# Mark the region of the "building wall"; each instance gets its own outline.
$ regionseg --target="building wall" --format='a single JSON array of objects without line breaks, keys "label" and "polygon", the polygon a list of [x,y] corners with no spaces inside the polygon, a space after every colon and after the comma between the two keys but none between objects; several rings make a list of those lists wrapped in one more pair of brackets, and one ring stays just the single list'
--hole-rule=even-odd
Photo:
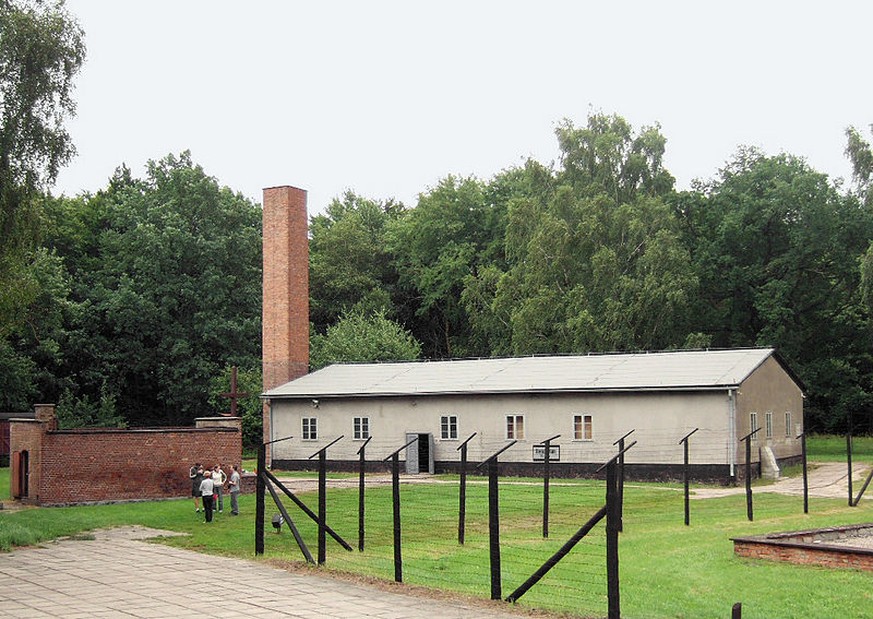
[{"label": "building wall", "polygon": [[11,425],[11,447],[13,451],[27,450],[30,455],[30,470],[28,502],[45,505],[150,499],[191,496],[189,469],[196,462],[211,466],[220,462],[229,470],[231,464],[239,464],[242,456],[240,422],[239,418],[222,418],[214,420],[200,419],[197,428],[172,428],[127,430],[99,429],[55,430],[49,421],[14,421]]},{"label": "building wall", "polygon": [[[801,453],[801,441],[796,438],[803,430],[803,397],[801,389],[784,370],[774,357],[770,357],[742,383],[737,393],[737,439],[741,438],[751,432],[751,412],[757,413],[757,422],[761,430],[753,437],[752,448],[752,462],[758,462],[760,457],[760,448],[766,445],[770,447],[777,459],[784,460],[798,457]],[[737,453],[737,464],[742,464],[745,459],[744,445],[738,442]],[[767,412],[772,414],[772,436],[768,438],[766,434],[766,422]],[[790,413],[791,419],[790,428],[785,426],[785,412]]]},{"label": "building wall", "polygon": [[[295,437],[274,444],[274,461],[305,460],[322,446],[343,434],[344,438],[328,450],[330,461],[358,461],[357,451],[364,442],[353,438],[353,417],[368,417],[372,439],[366,451],[368,460],[383,458],[406,443],[406,433],[430,433],[434,439],[434,459],[445,466],[459,462],[458,446],[473,433],[478,433],[468,444],[468,461],[482,461],[508,444],[506,415],[524,416],[525,437],[499,457],[502,463],[533,463],[533,446],[556,435],[561,437],[552,443],[561,445],[561,463],[601,463],[616,453],[614,442],[629,431],[634,430],[627,443],[637,439],[638,443],[626,456],[627,464],[647,464],[682,465],[684,452],[678,440],[696,428],[700,428],[690,442],[690,459],[697,465],[723,465],[727,463],[728,398],[726,392],[576,394],[447,396],[344,399],[319,399],[317,409],[310,400],[277,400],[272,403],[273,439]],[[591,440],[574,439],[573,415],[592,415],[593,435]],[[440,419],[449,415],[457,416],[458,423],[457,440],[441,439]],[[302,440],[302,419],[317,418],[318,438],[313,441]]]}]

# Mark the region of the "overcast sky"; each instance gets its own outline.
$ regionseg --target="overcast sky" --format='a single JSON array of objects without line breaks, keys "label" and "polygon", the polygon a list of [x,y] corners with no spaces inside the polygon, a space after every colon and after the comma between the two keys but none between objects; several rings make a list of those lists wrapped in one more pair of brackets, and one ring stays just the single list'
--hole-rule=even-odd
[{"label": "overcast sky", "polygon": [[127,0],[123,2],[66,0],[84,30],[89,55],[77,82],[78,116],[68,124],[79,155],[61,173],[54,192],[70,195],[104,188],[115,168],[124,162],[140,177],[146,161],[188,149],[208,174],[259,203],[263,187],[288,184],[309,190],[309,213],[316,213],[347,189],[375,199],[394,197],[409,204],[449,173],[485,179],[530,157],[548,164],[559,156],[553,129],[564,117],[583,125],[590,110],[621,114],[637,128],[659,122],[667,139],[666,165],[685,189],[694,178],[711,179],[741,144],[758,146],[769,154],[787,152],[805,157],[815,169],[848,179],[851,170],[843,154],[846,126],[855,125],[869,138],[873,109],[870,51],[873,16],[872,2],[584,2],[368,1],[344,2]]}]

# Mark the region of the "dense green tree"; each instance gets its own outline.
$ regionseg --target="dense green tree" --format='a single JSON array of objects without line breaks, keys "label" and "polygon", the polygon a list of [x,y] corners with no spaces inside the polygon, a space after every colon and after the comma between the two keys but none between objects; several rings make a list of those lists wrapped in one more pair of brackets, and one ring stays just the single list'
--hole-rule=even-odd
[{"label": "dense green tree", "polygon": [[261,210],[247,199],[221,187],[185,154],[149,163],[145,180],[134,179],[122,168],[104,193],[63,204],[56,216],[66,224],[56,226],[55,248],[67,252],[69,270],[76,274],[73,294],[78,310],[69,326],[65,373],[74,380],[73,399],[99,401],[102,391],[114,397],[119,411],[131,425],[183,424],[212,411],[207,402],[209,380],[226,365],[255,366],[260,355]]},{"label": "dense green tree", "polygon": [[118,411],[115,394],[107,392],[104,386],[96,400],[87,394],[81,397],[75,396],[70,388],[66,389],[59,398],[56,411],[60,428],[65,429],[89,427],[100,427],[123,428],[127,426],[126,420]]},{"label": "dense green tree", "polygon": [[[311,220],[310,267],[312,322],[311,364],[452,357],[713,346],[776,346],[807,384],[808,429],[840,431],[865,424],[873,392],[873,204],[870,197],[873,153],[859,132],[849,129],[847,151],[855,171],[855,185],[847,192],[794,156],[769,157],[745,148],[714,179],[677,194],[663,162],[666,141],[657,125],[636,131],[618,115],[592,114],[582,127],[565,120],[556,131],[562,157],[553,167],[531,160],[484,181],[450,176],[421,195],[415,208],[345,194]],[[177,424],[227,408],[217,394],[227,390],[230,365],[257,369],[260,355],[261,209],[206,175],[186,154],[150,163],[144,180],[121,167],[103,192],[76,197],[43,200],[44,247],[25,262],[34,287],[7,317],[6,337],[0,340],[0,408],[26,409],[37,399],[57,402],[65,424]],[[259,370],[240,373],[240,388],[254,394],[240,403],[246,440],[256,445],[260,436]]]},{"label": "dense green tree", "polygon": [[[480,318],[488,317],[491,325],[507,326],[511,334],[510,351],[516,354],[664,348],[683,344],[685,336],[683,316],[697,288],[697,279],[690,265],[674,214],[664,200],[672,191],[673,179],[662,167],[664,140],[657,128],[645,128],[635,135],[628,123],[619,117],[593,113],[585,127],[577,128],[567,120],[556,130],[562,153],[562,168],[549,177],[539,166],[527,165],[530,192],[510,200],[506,238],[507,271],[497,282],[493,271],[489,281],[478,282],[494,292],[489,312],[480,312]],[[477,305],[486,306],[485,298],[479,293]]]},{"label": "dense green tree", "polygon": [[[524,205],[536,201],[547,200],[554,192],[555,178],[552,170],[533,160],[527,160],[523,166],[508,169],[495,176],[487,185],[484,191],[488,208],[486,212],[486,241],[478,261],[464,279],[460,300],[470,326],[465,348],[470,356],[505,356],[513,353],[511,319],[511,307],[503,307],[494,301],[501,287],[506,285],[509,279],[505,277],[508,268],[507,248],[513,249],[519,246],[514,236],[529,234],[528,228],[537,224],[535,220],[525,221],[518,216]],[[514,213],[513,225],[509,226],[510,212]],[[514,253],[509,257],[517,261],[520,257]]]},{"label": "dense green tree", "polygon": [[38,289],[33,266],[38,229],[40,192],[48,187],[74,152],[71,140],[64,126],[65,120],[75,112],[75,105],[72,97],[73,81],[84,59],[85,51],[81,29],[64,8],[63,2],[0,0],[0,337],[7,333],[21,316],[22,308],[29,306]]},{"label": "dense green tree", "polygon": [[808,384],[811,427],[831,430],[844,423],[848,414],[865,406],[869,399],[870,337],[865,327],[867,311],[860,304],[858,263],[873,234],[872,214],[851,196],[841,195],[826,176],[811,169],[803,160],[786,154],[770,158],[753,149],[742,149],[713,183],[699,186],[699,192],[679,197],[676,202],[685,226],[686,236],[701,283],[701,295],[693,314],[700,319],[699,329],[711,335],[713,345],[725,347],[765,345],[777,347]]},{"label": "dense green tree", "polygon": [[0,341],[0,410],[18,411],[30,410],[37,396],[44,401],[56,401],[64,389],[69,386],[69,378],[65,376],[62,368],[67,342],[67,325],[77,309],[70,299],[70,282],[61,258],[51,251],[42,248],[34,252],[30,270],[36,292],[27,306],[21,308],[21,317],[14,321],[15,326]]},{"label": "dense green tree", "polygon": [[873,150],[870,145],[856,128],[850,127],[846,130],[847,142],[845,152],[853,167],[853,176],[859,196],[870,205],[873,200],[873,195],[870,191],[870,186],[873,179]]},{"label": "dense green tree", "polygon": [[469,353],[465,344],[469,331],[466,315],[459,301],[466,279],[494,246],[494,226],[499,226],[500,217],[494,214],[495,206],[487,200],[485,184],[475,179],[448,176],[429,192],[420,195],[417,206],[392,224],[389,231],[389,248],[395,257],[401,295],[398,305],[407,311],[400,315],[423,345],[427,356],[436,358],[464,356]]},{"label": "dense green tree", "polygon": [[422,345],[399,324],[387,318],[382,310],[374,313],[352,312],[344,316],[323,335],[316,334],[312,337],[310,349],[310,364],[313,369],[318,369],[332,363],[415,360],[420,357]]},{"label": "dense green tree", "polygon": [[325,213],[312,217],[310,223],[310,319],[321,334],[344,314],[355,309],[367,312],[383,310],[391,316],[394,312],[394,295],[397,277],[393,261],[386,244],[387,229],[390,223],[402,216],[404,209],[402,205],[389,200],[381,203],[348,192],[340,199],[333,199]]},{"label": "dense green tree", "polygon": [[614,205],[632,203],[639,195],[654,196],[664,196],[672,192],[675,180],[663,166],[666,138],[661,134],[659,125],[644,127],[635,135],[631,125],[622,116],[599,113],[591,113],[584,127],[578,127],[566,118],[557,128],[556,133],[561,151],[563,168],[560,181],[572,185],[580,196],[604,196]]}]

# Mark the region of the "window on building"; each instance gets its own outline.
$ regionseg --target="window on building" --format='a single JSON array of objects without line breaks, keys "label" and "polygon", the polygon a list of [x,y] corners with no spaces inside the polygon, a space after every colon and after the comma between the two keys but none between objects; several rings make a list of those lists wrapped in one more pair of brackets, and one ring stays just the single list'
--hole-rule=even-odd
[{"label": "window on building", "polygon": [[312,417],[310,418],[302,418],[302,428],[303,440],[317,440],[317,418]]},{"label": "window on building", "polygon": [[792,420],[792,416],[790,411],[786,411],[784,415],[785,423],[785,437],[789,438],[792,436],[791,431]]},{"label": "window on building", "polygon": [[458,439],[458,433],[457,416],[453,415],[441,416],[441,438],[447,440]]},{"label": "window on building", "polygon": [[772,439],[773,435],[772,414],[773,413],[769,411],[765,413],[765,435],[767,439]]},{"label": "window on building", "polygon": [[[750,426],[749,431],[752,432],[759,428],[758,423],[758,417],[757,412],[750,412]],[[753,442],[757,440],[757,434],[751,437]]]},{"label": "window on building", "polygon": [[524,439],[524,415],[506,415],[506,438],[519,440]]},{"label": "window on building", "polygon": [[573,431],[575,440],[592,440],[593,436],[593,420],[592,415],[574,415],[574,426]]},{"label": "window on building", "polygon": [[354,417],[353,422],[353,435],[355,440],[363,440],[370,437],[369,418],[367,417]]}]

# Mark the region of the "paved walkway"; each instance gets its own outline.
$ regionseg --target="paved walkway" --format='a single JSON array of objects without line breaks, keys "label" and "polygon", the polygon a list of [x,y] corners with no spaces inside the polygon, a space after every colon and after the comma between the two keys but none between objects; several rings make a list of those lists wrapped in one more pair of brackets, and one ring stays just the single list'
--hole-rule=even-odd
[{"label": "paved walkway", "polygon": [[[526,616],[493,608],[486,601],[481,605],[415,596],[362,586],[318,575],[288,573],[259,562],[211,556],[139,540],[163,534],[172,535],[176,533],[138,527],[124,527],[93,532],[95,539],[69,539],[0,554],[0,617],[90,619],[114,617],[164,618],[181,619],[189,617],[248,618],[287,617],[306,619],[346,618],[413,619],[454,618],[515,619]],[[216,595],[216,582],[236,582]]]}]

